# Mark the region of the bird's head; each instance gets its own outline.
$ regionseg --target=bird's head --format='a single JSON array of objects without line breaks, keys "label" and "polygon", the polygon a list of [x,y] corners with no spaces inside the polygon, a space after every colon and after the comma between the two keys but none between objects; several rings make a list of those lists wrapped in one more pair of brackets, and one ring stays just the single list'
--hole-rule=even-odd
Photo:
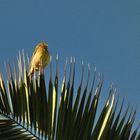
[{"label": "bird's head", "polygon": [[42,48],[43,49],[47,50],[48,48],[48,44],[43,42],[39,43],[36,47],[36,49]]}]

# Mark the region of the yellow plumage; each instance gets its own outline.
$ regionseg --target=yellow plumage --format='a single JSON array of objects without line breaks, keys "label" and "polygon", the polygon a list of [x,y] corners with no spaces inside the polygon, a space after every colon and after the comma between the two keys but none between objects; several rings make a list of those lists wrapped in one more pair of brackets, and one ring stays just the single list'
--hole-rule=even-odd
[{"label": "yellow plumage", "polygon": [[34,51],[30,62],[29,71],[29,76],[33,76],[31,75],[37,70],[41,70],[43,72],[45,67],[49,64],[50,60],[50,57],[48,49],[48,44],[47,44],[43,42],[40,43],[36,46],[35,51]]}]

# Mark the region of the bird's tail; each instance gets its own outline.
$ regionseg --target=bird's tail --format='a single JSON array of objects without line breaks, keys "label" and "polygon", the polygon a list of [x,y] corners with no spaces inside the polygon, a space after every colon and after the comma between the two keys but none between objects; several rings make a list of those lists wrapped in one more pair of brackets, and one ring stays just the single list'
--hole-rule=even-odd
[{"label": "bird's tail", "polygon": [[32,76],[34,72],[34,70],[33,69],[29,69],[28,76],[31,77],[32,77]]}]

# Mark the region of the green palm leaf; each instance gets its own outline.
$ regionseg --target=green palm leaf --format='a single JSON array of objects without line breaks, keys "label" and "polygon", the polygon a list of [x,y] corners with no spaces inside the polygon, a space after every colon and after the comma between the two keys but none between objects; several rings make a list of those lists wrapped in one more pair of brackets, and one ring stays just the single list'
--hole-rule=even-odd
[{"label": "green palm leaf", "polygon": [[[68,68],[68,62],[66,59],[66,65],[64,71],[64,75],[63,79],[62,84],[60,83],[61,77],[59,79],[58,72],[58,55],[56,58],[56,72],[52,74],[53,65],[51,61],[50,68],[50,79],[47,86],[45,76],[40,74],[40,72],[35,74],[32,79],[28,77],[27,68],[28,65],[23,52],[22,57],[20,53],[17,62],[17,66],[15,63],[12,68],[10,64],[6,66],[7,75],[6,84],[4,81],[1,74],[0,75],[0,139],[16,139],[20,140],[27,139],[34,139],[61,140],[118,140],[139,139],[140,135],[138,130],[139,126],[133,130],[132,127],[135,119],[136,111],[130,111],[128,118],[129,107],[124,111],[124,115],[120,118],[124,104],[124,100],[118,113],[117,112],[118,104],[119,102],[115,95],[116,90],[112,86],[110,89],[109,94],[103,107],[100,115],[96,116],[98,109],[98,104],[100,97],[102,89],[103,82],[103,78],[97,75],[95,70],[93,79],[90,80],[90,76],[91,70],[89,65],[88,68],[88,77],[85,85],[83,85],[84,75],[84,65],[82,62],[82,71],[81,80],[79,84],[78,88],[76,88],[75,80],[75,59],[71,58],[68,78],[66,73]],[[91,88],[89,85],[91,82]],[[95,118],[95,117],[97,117],[97,122]]]}]

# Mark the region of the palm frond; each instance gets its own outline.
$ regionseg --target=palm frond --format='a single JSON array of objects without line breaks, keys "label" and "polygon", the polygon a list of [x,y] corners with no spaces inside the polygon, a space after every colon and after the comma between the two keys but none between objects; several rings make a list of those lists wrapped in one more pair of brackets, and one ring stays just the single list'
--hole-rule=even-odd
[{"label": "palm frond", "polygon": [[[91,70],[88,64],[88,74],[85,86],[84,83],[84,65],[82,62],[82,67],[81,80],[79,84],[78,88],[76,88],[75,83],[77,83],[75,77],[76,74],[75,69],[75,59],[71,58],[69,70],[69,75],[67,78],[67,68],[68,62],[66,59],[66,65],[64,69],[64,75],[62,83],[60,83],[60,79],[58,73],[58,55],[56,58],[56,72],[52,74],[53,65],[51,61],[50,66],[50,79],[47,86],[46,81],[44,74],[43,76],[40,72],[34,74],[33,78],[28,77],[27,68],[28,64],[23,51],[22,56],[19,52],[19,56],[17,59],[17,65],[15,62],[12,68],[10,63],[6,67],[7,75],[6,84],[4,81],[1,74],[0,75],[0,138],[5,139],[34,139],[61,140],[107,140],[119,140],[123,139],[125,140],[132,139],[130,140],[139,139],[140,135],[138,131],[139,126],[133,130],[132,127],[135,119],[136,111],[131,110],[128,117],[129,109],[129,105],[124,112],[124,114],[121,119],[122,109],[124,105],[124,101],[123,101],[118,114],[117,111],[119,99],[118,98],[116,102],[116,89],[111,86],[108,96],[105,103],[99,116],[96,115],[98,110],[98,105],[102,89],[103,84],[103,80],[102,76],[98,76],[95,69],[93,79],[90,79],[91,75]],[[61,92],[59,90],[61,85]],[[95,116],[98,120],[96,122]],[[89,85],[91,82],[91,88]]]}]

